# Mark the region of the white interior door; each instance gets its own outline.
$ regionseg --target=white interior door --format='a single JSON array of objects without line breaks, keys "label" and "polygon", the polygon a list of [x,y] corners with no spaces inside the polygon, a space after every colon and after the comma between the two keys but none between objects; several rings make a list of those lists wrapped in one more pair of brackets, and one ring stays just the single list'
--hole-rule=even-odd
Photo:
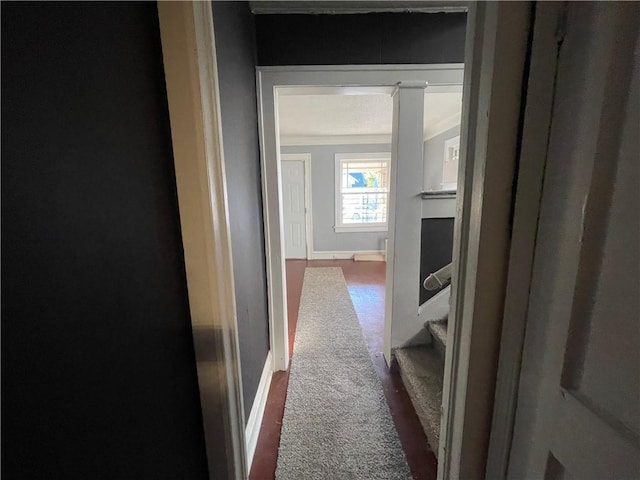
[{"label": "white interior door", "polygon": [[567,2],[564,34],[558,59],[557,79],[541,205],[514,432],[508,470],[508,479],[640,479],[640,344],[639,217],[638,213],[640,108],[639,45],[640,10],[637,4]]},{"label": "white interior door", "polygon": [[281,164],[283,201],[283,217],[285,244],[285,258],[290,259],[307,259],[306,217],[305,162],[303,159],[291,159],[283,156]]}]

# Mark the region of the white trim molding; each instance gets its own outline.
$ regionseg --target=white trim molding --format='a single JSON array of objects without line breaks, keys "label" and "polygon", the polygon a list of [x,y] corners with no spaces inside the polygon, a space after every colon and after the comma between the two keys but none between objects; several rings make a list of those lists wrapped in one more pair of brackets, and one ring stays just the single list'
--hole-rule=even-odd
[{"label": "white trim molding", "polygon": [[527,310],[531,285],[535,248],[543,181],[550,128],[559,49],[558,32],[566,7],[561,2],[538,3],[536,8],[526,100],[515,202],[512,237],[496,385],[490,443],[487,457],[486,478],[503,480],[506,476],[512,442],[512,437],[520,378],[520,368],[525,335]]},{"label": "white trim molding", "polygon": [[366,251],[314,251],[311,258],[315,260],[326,260],[349,259],[353,259],[359,261],[385,261],[385,250],[368,250]]},{"label": "white trim molding", "polygon": [[460,111],[442,119],[436,124],[427,126],[425,124],[425,142],[443,133],[452,128],[461,124],[461,111]]},{"label": "white trim molding", "polygon": [[385,224],[355,224],[351,226],[349,225],[335,226],[334,224],[333,230],[337,233],[356,233],[379,232],[387,232],[389,227]]},{"label": "white trim molding", "polygon": [[282,136],[280,140],[281,146],[311,146],[334,145],[346,145],[369,144],[391,144],[391,134],[386,135],[382,134],[380,135],[320,135],[298,136]]},{"label": "white trim molding", "polygon": [[158,9],[179,209],[189,303],[209,478],[246,479],[244,419],[233,272],[222,141],[220,105],[211,2],[158,2]]},{"label": "white trim molding", "polygon": [[[278,85],[278,89],[282,88],[286,92],[290,92],[292,87],[325,87],[356,88],[374,88],[374,91],[392,93],[399,82],[394,80],[399,76],[409,78],[425,77],[425,72],[439,72],[428,85],[438,88],[430,88],[430,91],[447,92],[458,91],[464,68],[464,63],[441,63],[439,64],[416,64],[352,65],[306,65],[284,66],[258,66],[256,69],[259,74],[267,73],[276,75],[274,85]],[[458,70],[459,75],[451,76],[451,70]],[[342,77],[342,84],[339,74],[348,73],[347,77]],[[307,77],[307,73],[313,73],[315,77]],[[419,77],[413,75],[405,76],[414,73]],[[378,81],[373,77],[378,76]],[[363,71],[366,76],[362,76]]]},{"label": "white trim molding", "polygon": [[271,352],[269,351],[267,355],[256,393],[245,430],[246,447],[247,455],[247,479],[250,471],[258,440],[260,432],[266,404],[273,374],[273,370]]},{"label": "white trim molding", "polygon": [[424,93],[428,83],[422,80],[400,81],[393,97],[393,132],[392,155],[389,183],[387,262],[385,289],[385,316],[383,330],[383,356],[389,366],[393,360],[393,352],[396,348],[410,345],[416,337],[424,334],[423,326],[418,319],[420,266],[420,239],[422,208],[421,202],[424,174]]},{"label": "white trim molding", "polygon": [[[388,221],[380,222],[346,224],[342,223],[342,188],[341,184],[342,174],[342,162],[357,161],[359,160],[377,162],[387,162],[387,181],[389,182],[391,167],[391,152],[374,152],[368,153],[357,152],[353,153],[338,153],[334,154],[335,164],[334,191],[335,195],[334,200],[335,213],[334,222],[334,232],[339,233],[372,232],[386,232],[388,229]],[[389,214],[388,206],[389,192],[389,183],[386,192],[379,192],[387,196],[387,219]]]},{"label": "white trim molding", "polygon": [[413,80],[422,80],[428,83],[428,91],[435,92],[457,91],[463,82],[464,68],[463,64],[439,64],[435,65],[378,65],[304,66],[287,67],[275,66],[257,67],[258,106],[263,196],[263,213],[265,233],[265,254],[267,261],[267,277],[271,348],[275,370],[287,370],[289,363],[287,305],[286,299],[284,250],[282,220],[280,166],[280,139],[278,133],[277,99],[282,88],[293,87],[337,86],[342,87],[395,87],[400,81]]},{"label": "white trim molding", "polygon": [[500,337],[511,235],[512,186],[515,180],[521,114],[522,86],[529,43],[529,30],[532,18],[530,2],[470,3],[466,34],[464,91],[461,130],[460,164],[454,232],[452,284],[442,403],[443,409],[438,460],[438,480],[454,480],[462,478],[484,478],[491,425]]}]

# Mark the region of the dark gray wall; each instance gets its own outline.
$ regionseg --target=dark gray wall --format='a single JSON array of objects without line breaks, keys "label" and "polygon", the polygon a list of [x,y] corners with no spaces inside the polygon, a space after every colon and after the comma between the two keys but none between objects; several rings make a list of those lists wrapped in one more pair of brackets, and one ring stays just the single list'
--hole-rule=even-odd
[{"label": "dark gray wall", "polygon": [[466,21],[466,13],[423,14],[419,13],[373,13],[367,14],[333,15],[256,15],[256,31],[259,65],[320,65],[343,64],[419,64],[463,62]]},{"label": "dark gray wall", "polygon": [[422,218],[421,237],[420,270],[420,299],[419,303],[422,304],[437,293],[439,291],[427,291],[422,287],[422,283],[428,275],[443,267],[452,261],[453,230],[454,224],[454,218]]},{"label": "dark gray wall", "polygon": [[236,301],[245,410],[247,418],[251,409],[269,348],[266,278],[259,150],[255,74],[256,57],[255,50],[254,19],[246,2],[213,2],[213,12],[219,73],[224,151],[234,269]]},{"label": "dark gray wall", "polygon": [[157,11],[155,3],[2,3],[2,479],[208,478],[181,242]]}]

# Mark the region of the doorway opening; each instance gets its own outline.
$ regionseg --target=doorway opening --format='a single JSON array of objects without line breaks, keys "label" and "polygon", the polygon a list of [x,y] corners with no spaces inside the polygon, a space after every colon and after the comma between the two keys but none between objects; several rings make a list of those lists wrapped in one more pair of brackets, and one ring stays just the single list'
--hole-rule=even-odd
[{"label": "doorway opening", "polygon": [[[479,477],[484,469],[483,455],[487,446],[495,372],[496,344],[499,331],[509,235],[509,211],[511,206],[523,70],[527,52],[530,9],[525,5],[477,4],[471,9],[467,32],[465,88],[461,140],[461,174],[454,239],[454,257],[457,261],[453,278],[459,292],[452,291],[452,315],[455,319],[451,348],[447,345],[443,416],[444,450],[441,442],[439,477],[446,479],[460,476]],[[302,67],[300,75],[287,83],[286,69],[259,69],[258,73],[263,193],[267,231],[266,245],[272,349],[276,350],[273,363],[276,371],[288,368],[284,263],[279,205],[278,162],[279,147],[274,125],[276,121],[274,101],[276,87],[284,85],[318,85],[318,81],[331,85],[370,86],[393,86],[403,81],[406,89],[422,87],[410,78],[420,78],[420,69],[395,67],[393,73],[380,67],[345,67],[335,76],[319,67]],[[219,132],[209,124],[218,121],[217,94],[210,98],[208,92],[217,92],[215,57],[211,24],[192,22],[212,17],[206,8],[191,15],[190,6],[183,13],[192,23],[176,22],[178,35],[168,35],[174,25],[168,21],[177,16],[163,16],[163,39],[187,38],[197,43],[196,48],[186,50],[191,60],[195,52],[212,65],[199,71],[202,78],[187,68],[175,68],[183,59],[168,54],[167,79],[170,90],[197,99],[184,104],[201,106],[206,112],[207,129],[200,125],[188,131],[209,133],[218,141]],[[208,143],[199,157],[179,148],[177,158],[191,162],[184,166],[176,160],[178,183],[186,173],[204,171],[221,172],[222,158]],[[245,452],[236,445],[242,437],[237,390],[228,388],[229,382],[221,390],[229,393],[225,405],[230,407],[228,418],[235,471],[240,472]],[[202,206],[212,202],[211,189],[224,193],[224,185],[207,185],[193,181],[202,188]],[[236,343],[230,334],[229,348],[224,343],[225,367],[233,364]],[[445,87],[453,83],[435,67],[433,71],[436,86]],[[214,243],[214,252],[228,262],[230,255],[227,246]],[[230,371],[220,378],[239,385],[238,371]],[[189,242],[185,242],[186,259],[210,257],[193,255],[194,249]],[[232,314],[214,315],[223,308],[214,305],[216,312],[206,318],[234,319]],[[194,92],[180,86],[194,84],[212,86]],[[181,210],[199,212],[197,203],[181,205]],[[214,216],[225,224],[227,214],[219,207]],[[187,274],[192,277],[199,264],[187,262]],[[374,82],[366,75],[376,69],[380,76]],[[220,331],[233,334],[234,321]],[[234,291],[230,288],[220,296],[227,300]],[[393,331],[385,329],[385,340],[391,340]],[[445,71],[457,66],[439,65]],[[265,118],[272,118],[272,126],[265,123]],[[204,121],[196,111],[192,117]],[[397,121],[408,121],[401,113]],[[473,401],[474,413],[467,412]],[[416,98],[407,91],[403,97]],[[200,81],[179,83],[194,78]],[[223,198],[215,207],[226,204]],[[412,69],[416,75],[406,75]],[[190,219],[203,216],[184,216]],[[398,247],[392,244],[388,251]]]},{"label": "doorway opening", "polygon": [[[286,405],[283,393],[279,418],[283,424],[279,445],[271,446],[279,450],[278,471],[286,477],[284,466],[295,442],[288,426],[305,423],[296,417],[299,402],[321,409],[332,402],[341,424],[350,424],[349,433],[356,440],[353,444],[369,451],[377,449],[382,437],[390,444],[379,452],[380,465],[370,461],[366,468],[389,469],[389,475],[407,468],[417,477],[435,477],[436,462],[397,370],[390,372],[382,355],[384,330],[386,267],[385,263],[390,179],[393,108],[392,89],[362,88],[341,91],[340,87],[288,88],[278,96],[278,133],[280,145],[283,223],[291,364]],[[352,449],[336,430],[331,415],[326,415],[314,437],[332,436],[341,449]],[[311,378],[327,387],[319,394],[308,388],[300,391]],[[325,358],[327,337],[333,351]],[[386,427],[388,431],[378,440],[378,431]],[[374,400],[367,393],[383,393]],[[317,306],[310,310],[309,304],[314,298]],[[323,279],[319,284],[313,281],[318,274]],[[312,358],[311,350],[317,350],[319,356]],[[317,364],[324,364],[322,369],[313,368]],[[363,457],[354,451],[352,457]]]},{"label": "doorway opening", "polygon": [[[414,413],[419,410],[440,410],[440,404],[422,405],[425,398],[441,400],[444,348],[437,348],[421,314],[425,302],[422,283],[425,277],[451,262],[462,98],[462,66],[456,65],[446,71],[442,66],[413,68],[409,75],[431,77],[409,87],[417,92],[420,103],[410,118],[398,119],[400,89],[397,85],[381,86],[325,85],[321,87],[274,86],[273,106],[262,104],[263,111],[273,111],[279,189],[281,196],[277,211],[280,222],[283,268],[282,282],[287,292],[287,357],[293,353],[296,330],[305,270],[330,267],[341,269],[377,374],[382,384],[412,470],[434,476],[437,463],[438,437],[426,432],[440,431],[439,417]],[[412,250],[396,253],[393,258],[402,262],[396,274],[413,277],[411,302],[412,318],[395,319],[385,308],[385,289],[395,279],[387,273],[389,258],[389,223],[402,230],[402,222],[410,223],[417,237],[412,239]],[[421,371],[418,385],[408,394],[401,379],[416,371],[410,360],[397,368],[395,352],[407,349],[411,353],[429,348],[438,354],[437,385],[426,385]],[[262,116],[263,150],[269,141],[265,133],[272,125]],[[409,138],[413,152],[409,153],[404,140],[398,152],[398,135]],[[282,387],[280,417],[283,411],[287,384],[285,379]],[[420,126],[417,132],[411,132],[410,121],[418,118]],[[406,244],[404,231],[391,243]],[[392,206],[411,204],[409,210],[400,207],[400,219]],[[403,155],[399,168],[393,163],[399,154]],[[425,397],[424,387],[437,390]],[[270,92],[267,81],[260,93]],[[405,97],[403,115],[410,108]],[[428,303],[425,316],[434,309]],[[277,360],[279,351],[272,349],[272,354]],[[383,71],[388,77],[395,74],[391,71]]]},{"label": "doorway opening", "polygon": [[[281,159],[282,204],[287,276],[288,305],[295,310],[288,317],[297,319],[304,267],[337,265],[365,275],[372,267],[350,261],[369,260],[384,262],[387,256],[389,185],[391,163],[393,102],[390,94],[361,88],[348,95],[335,94],[335,87],[314,90],[289,88],[278,99],[278,118]],[[437,454],[439,442],[443,380],[450,305],[453,235],[456,207],[462,99],[462,86],[443,92],[431,92],[426,88],[424,98],[424,162],[421,170],[423,179],[420,222],[419,269],[417,324],[405,326],[405,336],[393,345],[391,364],[396,365],[432,450]],[[373,315],[359,317],[375,363],[378,354],[383,368],[377,370],[384,381],[385,369],[381,356],[384,318]],[[369,297],[384,309],[384,277],[377,276]],[[317,260],[342,259],[350,262],[306,262],[293,259]],[[289,325],[289,348],[293,349],[294,325]],[[384,263],[377,270],[386,271]],[[290,299],[297,294],[298,302]]]}]

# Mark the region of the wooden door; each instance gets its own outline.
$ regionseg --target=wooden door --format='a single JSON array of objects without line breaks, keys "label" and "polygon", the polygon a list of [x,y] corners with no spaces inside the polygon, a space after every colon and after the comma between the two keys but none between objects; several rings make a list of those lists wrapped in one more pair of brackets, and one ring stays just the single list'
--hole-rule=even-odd
[{"label": "wooden door", "polygon": [[[640,109],[640,11],[639,4],[614,2],[582,3],[567,2],[558,35],[561,42],[533,271],[512,448],[509,460],[508,479],[538,479],[619,480],[640,478],[640,241],[639,237],[640,207],[639,165]],[[548,8],[542,2],[536,8]]]}]

